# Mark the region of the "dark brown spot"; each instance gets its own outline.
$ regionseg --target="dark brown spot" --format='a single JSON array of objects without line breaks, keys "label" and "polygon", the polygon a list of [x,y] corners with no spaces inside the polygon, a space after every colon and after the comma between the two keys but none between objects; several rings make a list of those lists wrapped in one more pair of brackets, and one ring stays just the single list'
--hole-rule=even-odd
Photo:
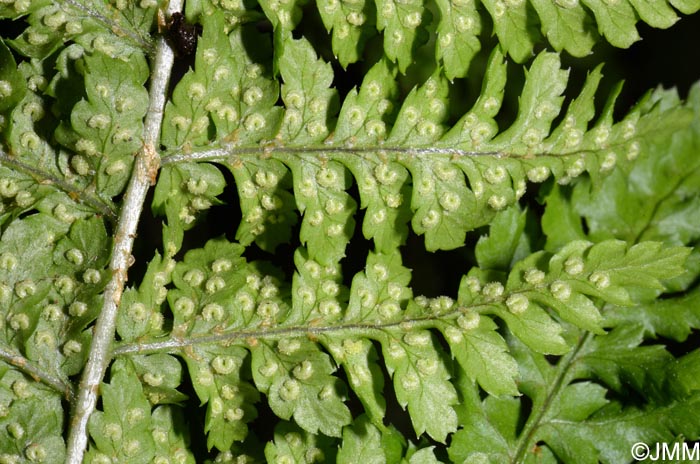
[{"label": "dark brown spot", "polygon": [[172,14],[171,18],[168,25],[168,37],[176,51],[178,56],[183,57],[193,54],[196,49],[198,36],[201,32],[201,26],[191,24],[187,23],[185,18],[182,13],[177,12]]}]

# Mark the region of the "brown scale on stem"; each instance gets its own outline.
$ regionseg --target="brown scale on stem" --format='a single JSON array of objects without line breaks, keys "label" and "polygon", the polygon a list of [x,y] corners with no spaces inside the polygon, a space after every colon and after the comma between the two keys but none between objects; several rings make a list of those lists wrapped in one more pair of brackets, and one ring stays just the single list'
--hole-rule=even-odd
[{"label": "brown scale on stem", "polygon": [[171,45],[176,52],[177,56],[182,57],[186,57],[191,55],[195,52],[197,43],[198,36],[201,35],[201,26],[194,24],[187,23],[185,16],[180,12],[173,13],[168,21],[166,21],[163,13],[159,10],[158,15],[158,24],[160,32],[165,32]]}]

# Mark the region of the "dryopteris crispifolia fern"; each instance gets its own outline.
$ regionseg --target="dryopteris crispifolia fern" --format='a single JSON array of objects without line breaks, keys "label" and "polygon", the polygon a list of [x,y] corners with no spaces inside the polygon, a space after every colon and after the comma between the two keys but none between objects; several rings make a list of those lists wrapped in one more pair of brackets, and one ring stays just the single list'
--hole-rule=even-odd
[{"label": "dryopteris crispifolia fern", "polygon": [[[182,1],[0,0],[0,264],[0,463],[373,462],[523,462],[608,463],[631,462],[630,445],[700,438],[700,358],[679,343],[697,334],[700,219],[700,86],[694,86],[684,104],[673,91],[652,91],[620,118],[613,113],[619,85],[598,104],[601,67],[592,68],[580,89],[571,89],[558,52],[586,56],[601,39],[622,48],[637,40],[636,21],[663,28],[700,8],[698,0],[542,1],[275,1],[188,0],[184,16],[203,27],[194,57],[175,57],[159,20],[183,9]],[[460,252],[459,285],[452,294],[424,296],[407,265],[407,239],[422,235],[425,251]],[[523,63],[526,73],[512,121],[504,125],[510,62]],[[240,221],[227,220],[226,236],[201,235],[222,204],[240,212]],[[335,85],[341,68],[362,61],[367,69],[347,94]],[[484,82],[474,102],[459,98],[464,78]],[[137,228],[151,210],[157,217],[155,234]],[[491,23],[499,45],[480,53]],[[357,255],[356,221],[368,245]],[[309,24],[326,27],[327,38],[308,34]],[[482,77],[475,62],[487,60]]]}]

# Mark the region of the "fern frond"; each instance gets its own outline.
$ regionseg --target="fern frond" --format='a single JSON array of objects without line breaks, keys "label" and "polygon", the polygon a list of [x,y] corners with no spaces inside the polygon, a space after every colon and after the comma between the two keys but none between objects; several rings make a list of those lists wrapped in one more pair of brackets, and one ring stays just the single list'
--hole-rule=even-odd
[{"label": "fern frond", "polygon": [[[207,210],[212,206],[221,203],[216,197],[221,194],[225,186],[225,181],[220,171],[213,166],[205,163],[164,167],[159,174],[159,181],[156,186],[152,203],[155,213],[167,215],[171,233],[166,239],[169,255],[174,255],[181,245],[184,231],[188,230],[194,227],[201,212]],[[177,195],[172,193],[177,191]]]},{"label": "fern frond", "polygon": [[626,324],[637,325],[643,328],[647,336],[669,338],[680,342],[685,341],[694,329],[700,328],[700,290],[694,288],[684,295],[661,301],[647,303],[631,308],[612,308],[606,315],[606,325],[612,327],[621,326]]},{"label": "fern frond", "polygon": [[[70,377],[82,371],[92,337],[91,323],[95,320],[107,277],[105,270],[109,243],[103,219],[94,218],[95,211],[87,211],[65,195],[48,186],[37,187],[33,181],[18,178],[15,174],[0,181],[5,189],[2,205],[8,211],[2,215],[2,240],[0,244],[0,305],[3,315],[0,325],[0,350],[3,361],[0,374],[5,391],[0,396],[3,424],[0,441],[3,445],[2,452],[14,454],[11,450],[24,450],[27,442],[33,444],[26,454],[52,462],[61,462],[66,454],[63,438],[64,414],[61,398],[71,399]],[[7,176],[7,168],[1,167],[0,171]],[[6,195],[9,187],[13,192],[12,196]],[[23,211],[32,212],[25,217]]]},{"label": "fern frond", "polygon": [[251,348],[251,369],[257,387],[268,396],[270,406],[274,413],[280,417],[288,420],[292,417],[301,428],[313,434],[320,432],[327,436],[340,436],[343,425],[349,424],[352,418],[350,411],[344,403],[345,395],[344,386],[338,378],[332,375],[335,368],[329,356],[319,350],[313,342],[304,337],[295,338],[289,337],[272,344],[262,341]]},{"label": "fern frond", "polygon": [[134,52],[151,51],[153,46],[149,33],[154,21],[157,2],[148,1],[138,7],[132,3],[125,2],[114,5],[109,3],[91,0],[70,0],[62,2],[51,0],[4,3],[0,8],[0,17],[14,19],[25,17],[29,25],[22,34],[11,42],[14,48],[26,56],[44,59],[60,48],[66,42],[72,41],[91,51],[97,51],[113,57],[127,55]]},{"label": "fern frond", "polygon": [[[23,62],[17,65],[12,55],[4,44],[0,44],[0,72],[3,78],[3,97],[0,104],[0,125],[4,133],[4,145],[0,150],[0,158],[5,186],[3,198],[16,198],[18,208],[13,211],[15,215],[28,211],[38,205],[45,211],[61,202],[61,193],[78,201],[70,206],[73,215],[80,209],[80,218],[98,210],[113,222],[116,218],[116,208],[111,199],[106,179],[111,178],[106,174],[107,166],[121,166],[121,171],[128,171],[130,162],[116,153],[113,159],[115,165],[110,164],[110,158],[97,152],[98,140],[83,139],[85,149],[92,147],[92,158],[86,161],[84,153],[72,155],[53,146],[46,140],[52,137],[58,121],[50,110],[51,99],[45,94],[48,84],[38,63]],[[125,130],[138,134],[139,123],[132,119]],[[138,119],[143,115],[144,109],[140,108],[135,113],[125,112],[125,116],[134,116]],[[58,73],[50,87],[59,82],[66,82]],[[107,146],[116,147],[125,140],[118,139],[114,145],[110,139]],[[100,176],[94,171],[92,164],[101,166]],[[102,137],[108,139],[116,134],[107,134],[103,131]],[[95,116],[88,111],[84,118]],[[123,145],[133,145],[133,140]],[[67,66],[61,71],[69,72]],[[99,192],[97,186],[98,178],[100,185]],[[127,172],[121,172],[122,179]],[[83,118],[83,128],[86,122]]]},{"label": "fern frond", "polygon": [[[318,77],[323,84],[308,95],[296,84],[284,88],[283,97],[288,106],[281,122],[273,111],[268,119],[255,112],[242,118],[235,109],[226,138],[217,130],[220,149],[205,148],[164,158],[167,164],[193,159],[226,162],[238,178],[251,177],[251,166],[269,164],[275,178],[287,177],[279,168],[284,164],[291,174],[298,209],[302,214],[302,238],[311,256],[332,262],[343,255],[356,203],[344,193],[350,182],[349,169],[358,184],[362,205],[368,208],[363,228],[381,250],[403,243],[406,235],[405,221],[410,218],[414,231],[425,236],[428,250],[457,248],[463,244],[466,232],[485,224],[524,194],[528,182],[542,182],[552,176],[562,185],[586,172],[594,179],[611,171],[615,166],[637,158],[652,140],[685,124],[689,115],[682,109],[640,105],[619,122],[612,121],[613,97],[595,123],[592,99],[600,79],[599,70],[591,73],[578,99],[570,103],[562,121],[555,129],[550,126],[561,113],[567,73],[561,70],[558,55],[543,53],[531,65],[522,93],[518,116],[512,125],[499,133],[495,120],[501,106],[507,64],[498,52],[493,52],[479,101],[451,127],[445,127],[447,81],[438,73],[407,95],[394,117],[392,113],[394,86],[385,81],[392,73],[390,66],[382,60],[369,72],[360,90],[349,94],[339,111],[335,132],[322,142],[335,118],[332,91],[315,96],[328,85],[328,77]],[[283,231],[295,222],[286,189],[246,182],[238,186],[246,222],[238,236],[252,232],[262,244],[269,241],[268,225],[282,224]],[[242,100],[223,99],[223,94],[205,100],[209,88],[203,85],[198,94],[203,98],[194,112],[176,116],[166,111],[166,125],[202,119],[201,130],[207,127],[204,108],[214,101],[209,114],[215,114],[221,108],[254,100],[271,105],[276,96],[274,84],[238,84],[247,75],[241,67],[216,86],[233,85]],[[305,64],[310,73],[328,73],[322,60],[310,58],[308,46],[302,39],[287,43],[282,59]],[[214,75],[219,67],[209,66],[193,72]],[[264,146],[252,148],[248,137],[257,136]],[[263,134],[278,133],[275,143],[267,144]],[[194,87],[187,76],[179,86]],[[405,196],[411,183],[414,187],[411,199]],[[282,142],[292,135],[297,142]],[[240,39],[231,34],[232,44]]]},{"label": "fern frond", "polygon": [[376,23],[376,9],[372,3],[364,1],[346,2],[340,2],[336,0],[321,0],[316,2],[320,16],[326,29],[331,35],[332,48],[340,63],[344,67],[361,59],[366,41],[378,33],[371,27],[366,26]]},{"label": "fern frond", "polygon": [[[354,276],[348,300],[338,281],[340,266],[321,264],[299,250],[296,257],[297,271],[291,291],[240,258],[241,247],[221,239],[209,242],[203,249],[190,250],[172,271],[175,288],[167,293],[175,319],[171,335],[143,334],[134,344],[125,343],[115,351],[119,354],[177,349],[186,361],[199,399],[208,404],[208,430],[216,430],[219,435],[209,437],[209,445],[223,450],[246,435],[245,425],[256,413],[242,405],[255,402],[257,389],[266,394],[273,412],[283,419],[292,419],[307,432],[339,437],[352,419],[344,403],[344,385],[334,374],[332,359],[343,369],[371,420],[381,428],[386,403],[380,397],[383,368],[393,378],[393,389],[401,406],[408,409],[417,435],[425,433],[441,442],[459,427],[454,409],[458,400],[437,334],[441,334],[451,352],[470,377],[491,394],[517,394],[517,366],[496,326],[495,317],[505,322],[514,335],[535,352],[562,354],[570,350],[558,317],[588,331],[602,334],[599,308],[602,303],[630,304],[626,286],[657,288],[660,278],[678,274],[682,269],[677,264],[688,251],[681,248],[661,249],[659,244],[643,243],[627,249],[623,242],[608,241],[595,245],[578,241],[550,257],[537,252],[517,264],[504,283],[479,279],[488,273],[474,268],[463,280],[457,302],[444,296],[433,300],[412,296],[409,288],[410,272],[401,265],[400,254],[369,254],[365,271]],[[380,362],[372,340],[380,344],[384,361]],[[253,386],[246,367],[249,352]]]},{"label": "fern frond", "polygon": [[[134,54],[122,60],[116,60],[101,53],[94,53],[75,60],[69,53],[81,54],[79,49],[65,51],[65,68],[61,69],[63,75],[57,75],[50,85],[49,94],[57,98],[59,105],[72,106],[70,113],[70,123],[62,120],[54,134],[59,143],[74,152],[70,159],[70,167],[78,175],[84,177],[95,186],[98,194],[108,197],[116,196],[124,190],[131,173],[134,153],[140,148],[143,131],[143,118],[146,113],[148,99],[144,84],[148,76],[148,68],[144,55]],[[80,101],[76,101],[81,93],[64,93],[66,84],[85,88],[85,96]],[[78,80],[68,84],[67,79]]]},{"label": "fern frond", "polygon": [[667,376],[658,374],[675,362],[673,356],[661,345],[640,346],[644,339],[644,329],[638,324],[624,324],[615,327],[603,337],[595,337],[581,351],[574,370],[576,376],[583,378],[595,377],[615,392],[622,393],[631,389],[655,402],[662,402],[665,395],[668,381]]},{"label": "fern frond", "polygon": [[[672,356],[660,348],[627,346],[625,351],[607,351],[617,342],[624,340],[624,334],[614,332],[606,335],[584,337],[573,351],[553,365],[541,355],[535,354],[514,340],[509,340],[510,349],[518,362],[522,377],[520,381],[521,390],[532,402],[526,409],[522,398],[491,396],[481,401],[477,388],[466,378],[457,383],[465,401],[459,410],[462,428],[454,434],[449,450],[451,460],[457,462],[473,459],[485,459],[494,462],[520,462],[537,457],[564,462],[630,462],[630,446],[636,443],[672,443],[679,435],[691,440],[700,436],[700,430],[692,419],[697,409],[698,395],[692,388],[659,402],[652,400],[647,407],[623,406],[614,394],[596,382],[576,380],[587,378],[582,369],[593,368],[602,373],[612,365],[598,365],[599,359],[587,359],[594,351],[599,356],[628,356],[627,361],[619,365],[624,381],[634,385],[636,381],[654,379],[637,392],[643,395],[658,399],[656,388],[666,388],[665,382],[678,372],[658,358],[661,351],[667,359]],[[697,363],[697,359],[688,359],[683,368],[689,369]],[[607,375],[600,376],[604,381],[615,380],[617,374]],[[614,340],[606,341],[612,335]]]},{"label": "fern frond", "polygon": [[[107,257],[103,251],[108,242],[103,222],[97,219],[85,219],[68,224],[45,212],[40,212],[23,219],[16,219],[6,226],[0,246],[0,265],[4,271],[0,288],[7,323],[2,339],[3,344],[25,354],[31,360],[60,378],[66,378],[80,371],[90,332],[84,330],[95,318],[94,302],[99,301],[104,285],[104,269]],[[28,265],[19,267],[20,261]]]},{"label": "fern frond", "polygon": [[121,360],[112,365],[110,382],[102,385],[102,410],[96,411],[90,419],[89,432],[95,444],[87,450],[86,459],[90,462],[108,462],[116,460],[138,463],[147,463],[175,455],[182,463],[195,463],[194,457],[188,450],[188,441],[177,432],[185,423],[180,409],[169,406],[160,406],[152,410],[152,406],[133,367],[129,361]]},{"label": "fern frond", "polygon": [[389,428],[385,430],[380,430],[368,420],[366,416],[361,415],[353,421],[352,426],[344,428],[343,444],[338,451],[336,462],[341,463],[348,463],[373,459],[375,455],[383,456],[386,462],[399,462],[402,454],[403,443],[404,439],[395,429]]},{"label": "fern frond", "polygon": [[410,443],[406,446],[405,440],[397,430],[392,428],[380,430],[368,421],[366,417],[360,416],[354,421],[352,425],[344,429],[343,439],[341,448],[336,447],[333,442],[324,437],[315,437],[289,423],[281,423],[275,430],[274,440],[268,443],[265,449],[265,456],[268,461],[278,460],[294,462],[306,462],[311,459],[336,462],[342,464],[348,464],[366,460],[407,464],[437,464],[441,461],[436,459],[433,446],[419,447]]},{"label": "fern frond", "polygon": [[[651,156],[641,158],[626,169],[612,172],[610,177],[593,188],[585,180],[581,186],[574,187],[570,203],[576,212],[585,218],[590,229],[589,234],[594,240],[616,237],[627,240],[664,240],[673,243],[694,243],[699,239],[697,218],[698,200],[690,188],[700,175],[700,164],[696,153],[695,144],[700,131],[700,115],[696,109],[700,98],[700,86],[694,85],[689,94],[689,107],[695,109],[688,133],[675,135],[669,144],[650,141],[647,148]],[[675,91],[658,92],[646,96],[639,106],[669,107],[680,101]],[[623,176],[633,179],[626,190],[615,186]],[[654,205],[654,208],[644,208],[644,213],[634,215],[629,212],[641,205]],[[544,229],[550,237],[550,241],[560,241],[556,232],[548,227]],[[600,207],[601,198],[607,198],[606,207]],[[558,201],[559,197],[552,197]]]},{"label": "fern frond", "polygon": [[289,141],[293,145],[309,145],[323,141],[329,134],[329,124],[333,123],[327,119],[337,111],[337,90],[330,88],[333,80],[333,71],[329,63],[319,60],[311,44],[304,40],[297,41],[289,37],[285,49],[291,52],[283,52],[278,62],[281,76],[284,82],[281,89],[281,97],[285,104],[285,111],[281,126],[275,136],[277,140]]},{"label": "fern frond", "polygon": [[[481,2],[455,2],[437,1],[435,10],[420,2],[399,2],[392,0],[374,2],[356,2],[322,1],[316,5],[323,24],[331,36],[331,46],[341,65],[346,66],[359,60],[363,55],[365,43],[376,36],[383,42],[384,53],[404,74],[409,66],[418,60],[417,50],[428,42],[431,36],[435,37],[435,58],[449,80],[465,76],[472,61],[481,48],[480,37],[484,20],[491,22],[503,52],[519,63],[531,58],[536,47],[546,41],[556,52],[565,51],[576,57],[584,57],[590,54],[595,44],[604,39],[616,47],[627,48],[640,39],[636,24],[641,21],[655,28],[669,28],[679,19],[678,12],[690,14],[700,10],[700,4],[695,0],[682,2],[663,0],[606,3],[596,0],[566,0],[553,2],[541,0],[485,0]],[[280,49],[287,44],[280,38],[286,36],[301,22],[307,2],[278,2],[266,1],[261,3],[262,10],[273,26]]]},{"label": "fern frond", "polygon": [[268,443],[265,447],[265,457],[267,461],[284,460],[289,460],[292,462],[301,462],[309,460],[333,460],[337,451],[334,449],[332,441],[326,437],[309,434],[290,423],[280,423],[275,430],[274,440]]},{"label": "fern frond", "polygon": [[292,182],[290,173],[286,166],[278,160],[268,159],[255,159],[245,163],[239,162],[233,165],[231,170],[236,181],[241,208],[245,214],[237,230],[236,237],[240,244],[247,245],[254,242],[263,250],[272,251],[281,243],[289,243],[292,235],[292,228],[298,223],[298,216],[295,206],[295,201],[291,192],[292,188]]},{"label": "fern frond", "polygon": [[61,395],[45,386],[36,382],[32,382],[20,372],[4,364],[0,364],[0,410],[2,414],[2,426],[0,430],[0,449],[3,453],[3,457],[8,456],[19,459],[18,451],[22,452],[26,457],[49,462],[61,462],[65,455],[65,448],[62,437],[63,421],[64,423],[61,401]]},{"label": "fern frond", "polygon": [[[160,17],[176,19],[183,1],[8,0],[0,2],[0,24],[24,29],[17,38],[0,37],[0,462],[195,462],[211,456],[189,441],[206,436],[206,448],[225,462],[242,453],[238,460],[436,462],[440,459],[523,461],[537,448],[547,460],[577,461],[567,442],[587,452],[591,460],[624,460],[632,439],[648,442],[700,436],[697,418],[700,360],[697,351],[678,357],[650,337],[686,338],[699,324],[695,309],[700,253],[687,247],[698,242],[696,144],[700,91],[695,87],[686,106],[671,91],[653,91],[619,119],[613,112],[620,85],[611,91],[604,106],[594,102],[603,74],[593,69],[574,98],[559,53],[542,51],[529,62],[512,123],[505,95],[512,61],[526,62],[546,36],[554,49],[584,56],[602,35],[617,47],[636,40],[636,21],[667,28],[680,12],[700,9],[699,0],[535,1],[435,1],[320,2],[263,0],[254,6],[231,0],[191,0],[181,13],[198,42],[194,56],[176,56]],[[465,248],[454,277],[461,280],[457,294],[421,296],[402,248],[412,232],[421,235],[427,252]],[[499,43],[488,59],[482,90],[470,109],[463,102],[461,84],[479,47],[488,15]],[[242,220],[221,219],[235,240],[202,236],[194,226],[228,202],[235,183]],[[162,248],[138,227],[149,187],[154,186],[151,210],[162,219]],[[368,67],[362,83],[346,91],[339,69],[363,59]],[[186,425],[182,406],[203,411],[199,429]],[[357,220],[370,244],[352,243]],[[309,32],[323,22],[329,36]],[[524,196],[531,184],[543,184],[534,195]],[[531,200],[546,202],[544,218]],[[631,405],[626,396],[631,392],[644,406]],[[151,261],[130,270],[148,252]]]},{"label": "fern frond", "polygon": [[49,111],[47,98],[43,93],[47,85],[37,61],[18,64],[3,42],[0,46],[0,72],[3,84],[3,96],[0,105],[0,124],[3,130],[3,146],[0,150],[0,221],[2,227],[0,291],[4,325],[2,339],[3,351],[25,357],[32,367],[46,370],[45,378],[63,382],[81,370],[91,332],[84,329],[96,318],[93,304],[99,302],[104,283],[108,240],[105,221],[94,216],[101,213],[109,220],[115,220],[115,208],[110,198],[87,188],[92,180],[70,171],[67,154],[56,149],[47,141],[57,121]]}]

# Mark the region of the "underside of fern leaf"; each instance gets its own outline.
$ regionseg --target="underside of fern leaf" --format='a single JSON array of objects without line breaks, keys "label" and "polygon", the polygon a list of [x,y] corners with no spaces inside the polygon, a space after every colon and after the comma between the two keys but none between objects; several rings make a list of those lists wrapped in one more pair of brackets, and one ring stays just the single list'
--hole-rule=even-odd
[{"label": "underside of fern leaf", "polygon": [[[663,28],[700,8],[696,1],[532,2],[291,2],[261,1],[258,6],[225,0],[159,1],[20,0],[0,2],[0,18],[21,30],[0,41],[0,462],[416,462],[629,462],[630,445],[700,438],[699,352],[676,349],[700,328],[697,301],[700,178],[696,151],[700,140],[700,88],[696,84],[685,103],[673,91],[655,90],[618,116],[614,107],[620,87],[604,92],[600,65],[590,71],[580,86],[570,83],[559,52],[587,55],[602,36],[614,46],[628,47],[637,38],[636,21]],[[479,95],[467,100],[463,80],[482,46],[489,17],[499,44],[485,57]],[[420,278],[440,269],[423,269],[420,258],[450,255],[449,284],[432,293]],[[348,89],[338,85],[346,67],[361,60],[366,70]],[[179,34],[198,44],[193,54],[174,50]],[[309,24],[326,27],[322,41],[309,32]]]}]

